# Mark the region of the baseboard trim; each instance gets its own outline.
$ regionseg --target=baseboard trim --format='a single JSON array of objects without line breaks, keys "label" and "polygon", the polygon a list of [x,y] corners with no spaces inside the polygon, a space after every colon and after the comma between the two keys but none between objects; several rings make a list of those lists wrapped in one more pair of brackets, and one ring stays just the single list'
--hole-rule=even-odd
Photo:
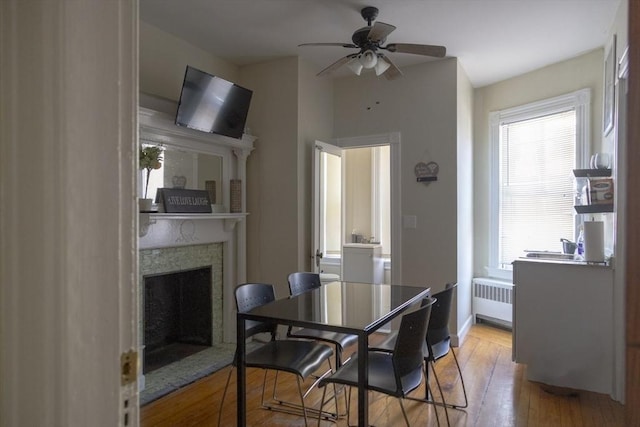
[{"label": "baseboard trim", "polygon": [[469,315],[463,324],[461,328],[455,334],[451,335],[451,344],[455,347],[459,347],[465,340],[468,333],[470,329],[473,324],[473,315]]}]

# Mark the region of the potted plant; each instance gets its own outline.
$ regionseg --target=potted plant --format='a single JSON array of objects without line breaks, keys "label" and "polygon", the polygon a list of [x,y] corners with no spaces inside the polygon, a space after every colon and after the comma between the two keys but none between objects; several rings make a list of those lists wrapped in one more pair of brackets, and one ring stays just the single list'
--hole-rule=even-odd
[{"label": "potted plant", "polygon": [[146,171],[143,198],[140,200],[139,205],[141,211],[151,211],[152,199],[147,198],[150,174],[152,170],[161,168],[162,164],[162,147],[158,146],[141,146],[139,156],[139,168]]}]

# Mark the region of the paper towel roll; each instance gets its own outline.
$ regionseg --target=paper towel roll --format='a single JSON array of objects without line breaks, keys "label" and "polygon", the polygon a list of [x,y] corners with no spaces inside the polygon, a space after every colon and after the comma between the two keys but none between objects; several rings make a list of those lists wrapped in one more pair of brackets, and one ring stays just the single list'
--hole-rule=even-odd
[{"label": "paper towel roll", "polygon": [[590,262],[604,262],[604,223],[601,221],[584,221],[584,253],[585,261]]}]

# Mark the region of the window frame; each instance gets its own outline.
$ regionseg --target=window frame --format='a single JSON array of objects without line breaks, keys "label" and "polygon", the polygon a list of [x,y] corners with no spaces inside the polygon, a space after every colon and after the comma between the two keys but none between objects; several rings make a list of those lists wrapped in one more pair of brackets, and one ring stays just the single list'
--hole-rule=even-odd
[{"label": "window frame", "polygon": [[[574,109],[576,113],[576,150],[575,155],[576,163],[575,168],[585,168],[588,164],[590,148],[590,138],[591,116],[590,106],[591,98],[591,90],[587,88],[563,95],[489,113],[490,167],[490,209],[489,240],[489,265],[487,269],[490,276],[511,280],[512,270],[499,267],[499,237],[500,171],[500,126],[506,124],[562,112]],[[576,213],[576,229],[581,219]]]}]

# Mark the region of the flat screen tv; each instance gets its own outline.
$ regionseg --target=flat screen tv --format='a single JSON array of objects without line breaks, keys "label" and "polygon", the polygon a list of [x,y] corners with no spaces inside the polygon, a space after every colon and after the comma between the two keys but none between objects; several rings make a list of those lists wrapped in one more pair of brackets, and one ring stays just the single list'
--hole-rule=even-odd
[{"label": "flat screen tv", "polygon": [[241,139],[244,129],[252,95],[252,91],[220,78],[199,70],[187,65],[175,122],[177,125],[205,132],[218,134]]}]

